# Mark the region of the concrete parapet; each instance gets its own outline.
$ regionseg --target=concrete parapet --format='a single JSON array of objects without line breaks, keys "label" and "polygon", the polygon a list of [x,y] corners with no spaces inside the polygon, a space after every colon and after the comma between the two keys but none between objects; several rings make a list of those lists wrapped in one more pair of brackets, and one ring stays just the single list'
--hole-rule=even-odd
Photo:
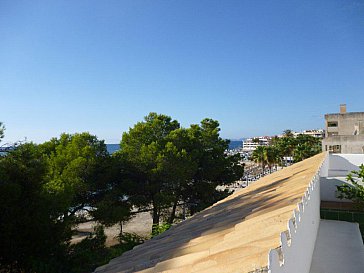
[{"label": "concrete parapet", "polygon": [[320,173],[324,174],[327,173],[328,158],[327,156],[309,185],[301,201],[293,212],[293,217],[287,222],[287,232],[281,232],[281,244],[280,248],[270,250],[268,258],[268,273],[309,273],[318,230],[320,221]]}]

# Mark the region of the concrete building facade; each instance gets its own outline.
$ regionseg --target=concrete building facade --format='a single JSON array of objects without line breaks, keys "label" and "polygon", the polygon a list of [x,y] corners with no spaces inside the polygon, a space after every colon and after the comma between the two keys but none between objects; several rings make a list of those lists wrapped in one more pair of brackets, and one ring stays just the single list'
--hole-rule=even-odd
[{"label": "concrete building facade", "polygon": [[340,105],[340,113],[330,114],[325,114],[325,120],[326,126],[325,137],[322,142],[322,147],[323,151],[327,151],[335,153],[356,154],[364,154],[364,112],[346,112],[346,105]]}]

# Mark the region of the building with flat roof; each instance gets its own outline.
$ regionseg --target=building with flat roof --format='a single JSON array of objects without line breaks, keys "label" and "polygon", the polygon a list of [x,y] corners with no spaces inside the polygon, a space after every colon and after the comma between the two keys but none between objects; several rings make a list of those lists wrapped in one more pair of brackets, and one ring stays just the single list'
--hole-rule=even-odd
[{"label": "building with flat roof", "polygon": [[300,134],[312,136],[318,138],[324,138],[325,134],[325,131],[322,129],[316,129],[312,130],[305,130],[301,132],[297,133],[295,133],[295,137],[296,136]]},{"label": "building with flat roof", "polygon": [[268,146],[270,142],[271,138],[272,137],[266,136],[260,136],[262,137],[250,138],[249,138],[244,141],[243,140],[243,144],[242,148],[243,152],[250,152],[254,151],[257,147],[262,146]]},{"label": "building with flat roof", "polygon": [[342,104],[340,107],[340,113],[328,114],[325,115],[326,130],[325,137],[322,142],[323,151],[327,151],[335,153],[354,154],[360,154],[364,153],[364,112],[346,112],[346,105]]}]

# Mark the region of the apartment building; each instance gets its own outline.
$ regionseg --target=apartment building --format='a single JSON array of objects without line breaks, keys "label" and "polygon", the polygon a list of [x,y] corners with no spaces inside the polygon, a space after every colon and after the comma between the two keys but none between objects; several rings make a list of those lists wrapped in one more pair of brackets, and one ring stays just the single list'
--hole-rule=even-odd
[{"label": "apartment building", "polygon": [[364,112],[346,112],[346,105],[342,104],[340,107],[340,113],[328,114],[325,115],[325,122],[326,128],[325,137],[322,142],[323,151],[328,151],[333,153],[356,154],[360,154],[364,153]]},{"label": "apartment building", "polygon": [[243,144],[242,148],[243,152],[250,152],[254,151],[257,147],[262,146],[268,146],[271,140],[271,137],[265,136],[260,136],[262,137],[250,138],[246,139],[243,143]]},{"label": "apartment building", "polygon": [[300,134],[312,136],[318,138],[324,138],[325,136],[325,131],[322,129],[317,129],[313,130],[305,130],[301,132],[297,133],[297,135]]}]

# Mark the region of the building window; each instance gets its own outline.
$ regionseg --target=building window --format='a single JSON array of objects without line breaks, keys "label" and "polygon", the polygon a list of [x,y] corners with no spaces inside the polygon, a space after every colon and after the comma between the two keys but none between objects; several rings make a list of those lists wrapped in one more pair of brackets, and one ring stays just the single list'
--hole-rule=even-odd
[{"label": "building window", "polygon": [[328,123],[327,121],[327,126],[330,127],[337,127],[338,126],[338,122],[336,121],[329,121]]},{"label": "building window", "polygon": [[341,153],[341,145],[329,145],[329,152],[334,153]]}]

